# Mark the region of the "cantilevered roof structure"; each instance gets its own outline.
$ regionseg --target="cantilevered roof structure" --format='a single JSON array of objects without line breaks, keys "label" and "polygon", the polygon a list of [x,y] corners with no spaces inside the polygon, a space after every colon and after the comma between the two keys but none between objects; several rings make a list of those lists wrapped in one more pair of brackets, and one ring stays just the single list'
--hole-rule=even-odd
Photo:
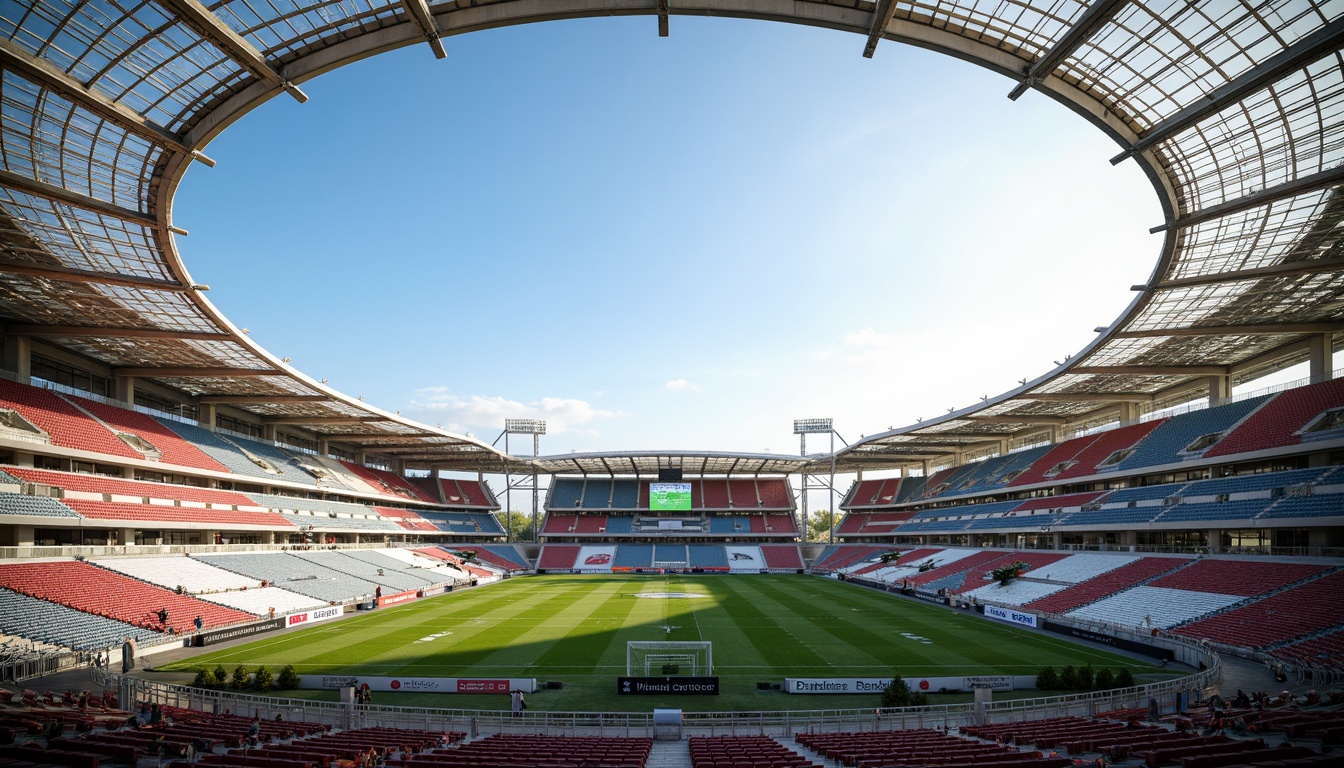
[{"label": "cantilevered roof structure", "polygon": [[[1330,375],[1332,349],[1344,330],[1344,255],[1340,248],[1344,146],[1344,3],[1321,0],[993,0],[878,0],[391,0],[6,0],[0,3],[0,311],[10,361],[35,337],[105,366],[121,381],[149,380],[177,391],[196,405],[239,407],[267,423],[297,425],[326,442],[405,459],[414,466],[492,471],[525,469],[532,461],[508,458],[479,441],[402,419],[318,383],[262,349],[217,311],[193,282],[174,241],[173,194],[191,162],[212,163],[205,152],[211,139],[269,98],[307,99],[300,88],[307,79],[372,54],[414,44],[442,59],[452,36],[500,26],[587,16],[648,15],[650,35],[674,33],[676,15],[714,15],[792,22],[852,32],[856,59],[896,43],[914,44],[978,64],[1005,76],[1005,96],[1036,89],[1066,105],[1117,142],[1115,162],[1138,162],[1148,174],[1165,218],[1153,224],[1166,235],[1151,276],[1128,307],[1085,348],[1033,382],[967,409],[864,440],[840,453],[841,468],[884,467],[945,459],[1050,427],[1071,428],[1129,419],[1141,412],[1205,396],[1222,397],[1237,383],[1310,359],[1314,375]],[[537,463],[551,472],[607,464],[615,471],[643,470],[659,453],[631,456],[553,457]],[[738,461],[784,470],[783,463],[725,455],[705,462],[737,472]]]}]

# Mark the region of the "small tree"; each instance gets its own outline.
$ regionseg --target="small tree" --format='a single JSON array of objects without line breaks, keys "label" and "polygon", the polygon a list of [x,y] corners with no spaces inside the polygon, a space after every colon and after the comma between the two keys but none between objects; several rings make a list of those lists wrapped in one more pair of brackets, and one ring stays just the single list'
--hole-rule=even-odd
[{"label": "small tree", "polygon": [[253,677],[252,688],[258,691],[267,691],[273,689],[273,677],[271,672],[264,665],[258,667]]},{"label": "small tree", "polygon": [[886,708],[910,706],[911,694],[910,688],[900,675],[896,675],[884,691],[881,700],[881,707]]},{"label": "small tree", "polygon": [[210,688],[216,686],[216,678],[213,672],[205,668],[198,668],[192,686],[202,688]]},{"label": "small tree", "polygon": [[214,675],[215,685],[220,686],[228,685],[229,680],[229,674],[225,668],[221,665],[217,665],[214,671]]},{"label": "small tree", "polygon": [[1058,679],[1060,690],[1079,690],[1079,674],[1077,669],[1073,665],[1068,665],[1061,672]]},{"label": "small tree", "polygon": [[1121,668],[1116,671],[1114,682],[1114,686],[1118,688],[1127,688],[1134,687],[1136,683],[1130,670],[1126,668]]},{"label": "small tree", "polygon": [[1076,689],[1082,691],[1089,691],[1094,689],[1095,675],[1093,669],[1089,663],[1078,670],[1078,682]]},{"label": "small tree", "polygon": [[231,688],[237,690],[245,689],[248,685],[249,677],[249,673],[242,665],[238,665],[233,672],[230,684]]},{"label": "small tree", "polygon": [[279,690],[293,690],[300,688],[300,679],[292,665],[286,665],[277,677],[275,685]]},{"label": "small tree", "polygon": [[1116,687],[1115,676],[1114,672],[1106,667],[1097,672],[1094,681],[1095,689],[1100,690],[1109,690]]},{"label": "small tree", "polygon": [[1038,673],[1036,684],[1036,689],[1044,691],[1052,691],[1060,688],[1059,676],[1052,666],[1047,666]]}]

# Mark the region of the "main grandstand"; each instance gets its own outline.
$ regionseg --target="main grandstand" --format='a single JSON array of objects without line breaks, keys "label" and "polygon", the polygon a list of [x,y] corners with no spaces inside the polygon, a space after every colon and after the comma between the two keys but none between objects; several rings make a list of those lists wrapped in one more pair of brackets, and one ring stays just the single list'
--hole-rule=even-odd
[{"label": "main grandstand", "polygon": [[[400,2],[277,4],[70,1],[0,5],[0,106],[5,116],[0,168],[0,317],[4,323],[0,411],[0,628],[11,676],[32,676],[71,666],[131,639],[145,655],[181,646],[182,636],[273,631],[372,603],[393,605],[526,573],[813,574],[978,611],[1005,609],[1091,638],[1155,643],[1179,661],[1215,664],[1214,650],[1276,665],[1304,679],[1338,681],[1344,659],[1344,386],[1332,359],[1343,332],[1340,187],[1344,187],[1344,17],[1338,4],[1319,2],[1153,4],[1105,0],[1092,3],[704,2]],[[442,58],[444,37],[505,25],[610,14],[653,15],[664,32],[672,15],[723,15],[809,24],[855,33],[856,55],[901,42],[940,51],[1003,74],[1014,98],[1033,88],[1063,103],[1118,143],[1116,162],[1138,162],[1153,183],[1165,238],[1151,275],[1122,314],[1058,367],[975,406],[876,435],[824,455],[787,456],[675,450],[523,456],[383,410],[311,378],[256,344],[209,302],[179,256],[171,213],[176,186],[217,135],[273,97],[307,100],[299,86],[326,71],[391,48],[426,44]],[[546,490],[534,541],[516,541],[499,519],[503,493]],[[806,540],[808,490],[843,491],[843,518],[825,544]],[[659,512],[650,505],[651,483],[667,477],[689,484],[689,508]],[[1057,700],[1024,710],[988,710],[1008,719],[1063,712],[1097,715],[1095,704]],[[1235,387],[1305,363],[1304,381],[1234,396]],[[494,749],[549,754],[557,746],[538,738]],[[621,760],[643,765],[649,744],[619,743]],[[870,706],[827,723],[874,725]],[[170,693],[124,679],[122,692],[165,697]],[[753,745],[765,765],[788,762],[772,746]],[[1154,688],[1106,701],[1145,705]],[[711,742],[691,749],[720,765]],[[347,717],[313,704],[313,717]],[[943,719],[969,725],[971,709]],[[175,690],[172,704],[200,703]],[[1190,685],[1212,684],[1206,669]]]}]

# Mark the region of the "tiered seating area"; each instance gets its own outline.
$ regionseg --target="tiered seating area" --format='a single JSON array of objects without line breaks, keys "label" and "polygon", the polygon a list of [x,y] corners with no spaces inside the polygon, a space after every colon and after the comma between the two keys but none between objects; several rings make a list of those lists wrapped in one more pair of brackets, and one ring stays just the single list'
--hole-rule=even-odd
[{"label": "tiered seating area", "polygon": [[437,498],[420,490],[396,473],[341,460],[341,465],[365,482],[373,492],[419,502],[437,503]]},{"label": "tiered seating area", "polygon": [[[619,478],[574,478],[558,477],[553,480],[545,507],[554,513],[569,510],[589,510],[635,512],[649,510],[649,481]],[[794,504],[787,480],[780,478],[761,479],[699,479],[690,481],[692,508],[697,511],[723,510],[793,510]]]},{"label": "tiered seating area", "polygon": [[18,515],[48,517],[60,517],[79,518],[78,514],[58,501],[47,497],[28,496],[24,494],[3,492],[0,496],[0,515]]},{"label": "tiered seating area", "polygon": [[771,545],[767,544],[760,547],[767,569],[791,569],[795,570],[802,569],[804,565],[800,551],[796,545]]},{"label": "tiered seating area", "polygon": [[1344,406],[1344,378],[1329,381],[1279,393],[1234,429],[1221,441],[1206,452],[1205,457],[1229,456],[1236,454],[1302,443],[1302,436],[1296,433],[1328,409]]},{"label": "tiered seating area", "polygon": [[1243,599],[1238,595],[1178,589],[1168,589],[1148,585],[1135,587],[1069,612],[1069,616],[1123,626],[1164,629],[1225,608]]},{"label": "tiered seating area", "polygon": [[[106,617],[144,628],[162,631],[169,628],[181,634],[194,630],[193,619],[199,615],[206,627],[216,627],[253,620],[251,615],[142,582],[84,562],[63,561],[55,562],[0,564],[0,586],[34,597],[62,604],[84,612]],[[165,628],[155,613],[162,608],[167,608],[169,620]]]},{"label": "tiered seating area", "polygon": [[1344,628],[1335,630],[1277,648],[1270,651],[1272,656],[1294,663],[1344,671]]},{"label": "tiered seating area", "polygon": [[266,616],[272,608],[278,615],[324,607],[329,601],[321,600],[278,587],[269,586],[224,592],[209,593],[198,595],[199,599],[226,606],[258,616]]},{"label": "tiered seating area", "polygon": [[177,522],[211,526],[234,525],[255,528],[292,528],[294,524],[285,516],[269,512],[239,511],[146,504],[117,503],[68,498],[63,503],[85,518],[108,520]]},{"label": "tiered seating area", "polygon": [[796,742],[840,764],[860,768],[878,768],[888,766],[977,766],[983,768],[1062,768],[1073,763],[1065,758],[1045,758],[1038,752],[1025,753],[1000,745],[953,736],[941,731],[925,728],[909,730],[862,732],[806,733],[796,736]]},{"label": "tiered seating area", "polygon": [[688,746],[692,768],[800,768],[819,765],[767,736],[702,736],[689,738]]},{"label": "tiered seating area", "polygon": [[242,574],[323,601],[342,603],[372,596],[377,585],[300,558],[290,553],[274,553],[222,554],[203,554],[194,556],[212,565]]},{"label": "tiered seating area", "polygon": [[491,565],[507,572],[515,572],[526,571],[529,567],[513,547],[505,545],[472,545],[453,547],[458,551],[475,553],[477,561]]},{"label": "tiered seating area", "polygon": [[1079,451],[1072,457],[1073,465],[1052,476],[1052,479],[1057,481],[1097,474],[1101,463],[1117,451],[1133,447],[1161,425],[1162,421],[1151,421],[1112,429],[1077,440],[1084,443]]},{"label": "tiered seating area", "polygon": [[1274,562],[1262,562],[1255,560],[1228,560],[1204,559],[1178,571],[1150,582],[1150,586],[1248,597],[1265,593],[1322,573],[1328,570],[1329,566],[1310,564]]},{"label": "tiered seating area", "polygon": [[1023,604],[1027,609],[1049,613],[1065,613],[1147,581],[1174,568],[1183,566],[1190,561],[1180,558],[1143,557],[1101,574],[1060,592]]},{"label": "tiered seating area", "polygon": [[119,644],[129,637],[140,643],[150,642],[161,637],[157,632],[110,618],[83,612],[67,606],[0,588],[0,633],[82,650],[105,649]]},{"label": "tiered seating area", "polygon": [[652,748],[652,740],[647,738],[575,737],[507,734],[499,733],[469,742],[450,749],[414,755],[402,763],[407,768],[437,768],[444,766],[467,768],[583,768],[587,766],[602,766],[606,768],[644,768]]},{"label": "tiered seating area", "polygon": [[97,558],[91,561],[97,566],[123,574],[129,577],[174,590],[179,587],[189,594],[196,594],[255,588],[261,586],[258,580],[214,567],[201,560],[179,556],[140,556],[136,557],[115,557]]},{"label": "tiered seating area", "polygon": [[[1338,571],[1233,610],[1177,628],[1174,633],[1241,647],[1263,648],[1327,629],[1344,623],[1344,603],[1339,598],[1344,592],[1344,572]],[[1260,569],[1256,566],[1248,566],[1255,571]]]},{"label": "tiered seating area", "polygon": [[343,550],[333,551],[313,550],[292,553],[295,557],[381,586],[385,589],[391,588],[399,591],[420,589],[429,585],[432,581],[411,571],[403,562],[366,550]]},{"label": "tiered seating area", "polygon": [[52,391],[24,385],[7,380],[0,380],[0,407],[14,410],[35,426],[44,431],[54,445],[126,458],[143,459],[144,455],[128,446],[105,427],[90,418]]},{"label": "tiered seating area", "polygon": [[1213,408],[1204,409],[1180,415],[1166,420],[1137,445],[1135,452],[1115,467],[1121,471],[1176,463],[1185,458],[1203,455],[1203,450],[1190,453],[1184,452],[1196,439],[1206,435],[1225,432],[1244,419],[1263,404],[1270,396],[1261,396]]},{"label": "tiered seating area", "polygon": [[[225,436],[198,426],[160,417],[154,417],[160,424],[192,444],[233,473],[259,478],[270,481],[280,480],[312,486],[316,484],[314,477],[298,468],[293,458],[272,445],[231,435]],[[258,464],[252,457],[259,459],[266,465]]]},{"label": "tiered seating area", "polygon": [[227,468],[205,454],[198,448],[147,415],[125,408],[105,404],[91,399],[61,395],[69,402],[117,430],[138,436],[159,451],[159,461],[166,464],[218,472],[228,472]]},{"label": "tiered seating area", "polygon": [[59,472],[22,467],[6,467],[8,473],[26,482],[62,488],[68,492],[118,496],[141,500],[148,499],[168,500],[211,505],[223,508],[257,506],[254,501],[245,495],[236,492],[190,486],[165,484],[80,473]]},{"label": "tiered seating area", "polygon": [[813,563],[812,570],[817,573],[830,573],[835,572],[853,563],[894,550],[892,545],[843,545],[825,549],[821,556]]},{"label": "tiered seating area", "polygon": [[569,570],[575,567],[575,563],[580,551],[580,547],[576,545],[568,545],[548,544],[543,547],[537,563],[537,570]]},{"label": "tiered seating area", "polygon": [[287,524],[306,529],[310,526],[316,529],[338,529],[362,531],[378,531],[399,532],[405,530],[393,521],[376,516],[367,516],[349,517],[337,515],[317,514],[298,514],[285,512],[280,514]]},{"label": "tiered seating area", "polygon": [[[1249,763],[1235,761],[1203,761],[1208,756],[1265,752],[1264,741],[1235,741],[1223,736],[1205,736],[1153,726],[1133,726],[1118,721],[1088,720],[1076,717],[1059,717],[1042,720],[962,727],[962,732],[984,739],[992,739],[1006,744],[1029,745],[1039,750],[1063,750],[1070,754],[1097,753],[1113,759],[1137,758],[1152,768],[1170,764],[1179,764],[1186,768],[1211,768],[1222,765],[1245,765]],[[1284,758],[1315,754],[1310,749],[1292,752],[1275,750],[1274,754]]]}]

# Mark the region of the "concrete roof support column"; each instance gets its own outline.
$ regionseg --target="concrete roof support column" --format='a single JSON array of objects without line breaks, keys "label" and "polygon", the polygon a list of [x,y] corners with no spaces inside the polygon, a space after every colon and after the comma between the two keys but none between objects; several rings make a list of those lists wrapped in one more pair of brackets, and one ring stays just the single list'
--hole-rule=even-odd
[{"label": "concrete roof support column", "polygon": [[3,362],[5,370],[15,374],[25,381],[31,376],[31,337],[12,334],[6,334],[3,341],[4,345],[4,358]]},{"label": "concrete roof support column", "polygon": [[1216,375],[1207,377],[1208,387],[1208,399],[1209,407],[1215,407],[1224,403],[1231,396],[1231,380],[1230,376],[1224,375]]},{"label": "concrete roof support column", "polygon": [[1333,356],[1333,334],[1325,333],[1312,336],[1309,341],[1309,374],[1313,382],[1324,381],[1330,379],[1334,371]]},{"label": "concrete roof support column", "polygon": [[217,406],[212,403],[203,403],[198,406],[198,424],[211,430],[215,429],[217,414]]},{"label": "concrete roof support column", "polygon": [[329,455],[331,442],[329,438],[323,437],[319,437],[317,440],[317,450],[319,455],[324,457]]},{"label": "concrete roof support column", "polygon": [[1140,417],[1138,404],[1133,402],[1123,402],[1118,404],[1118,410],[1119,420],[1122,425],[1126,425],[1136,423]]},{"label": "concrete roof support column", "polygon": [[136,378],[131,376],[115,376],[115,389],[114,396],[116,400],[128,406],[134,406],[134,399],[136,382]]}]

